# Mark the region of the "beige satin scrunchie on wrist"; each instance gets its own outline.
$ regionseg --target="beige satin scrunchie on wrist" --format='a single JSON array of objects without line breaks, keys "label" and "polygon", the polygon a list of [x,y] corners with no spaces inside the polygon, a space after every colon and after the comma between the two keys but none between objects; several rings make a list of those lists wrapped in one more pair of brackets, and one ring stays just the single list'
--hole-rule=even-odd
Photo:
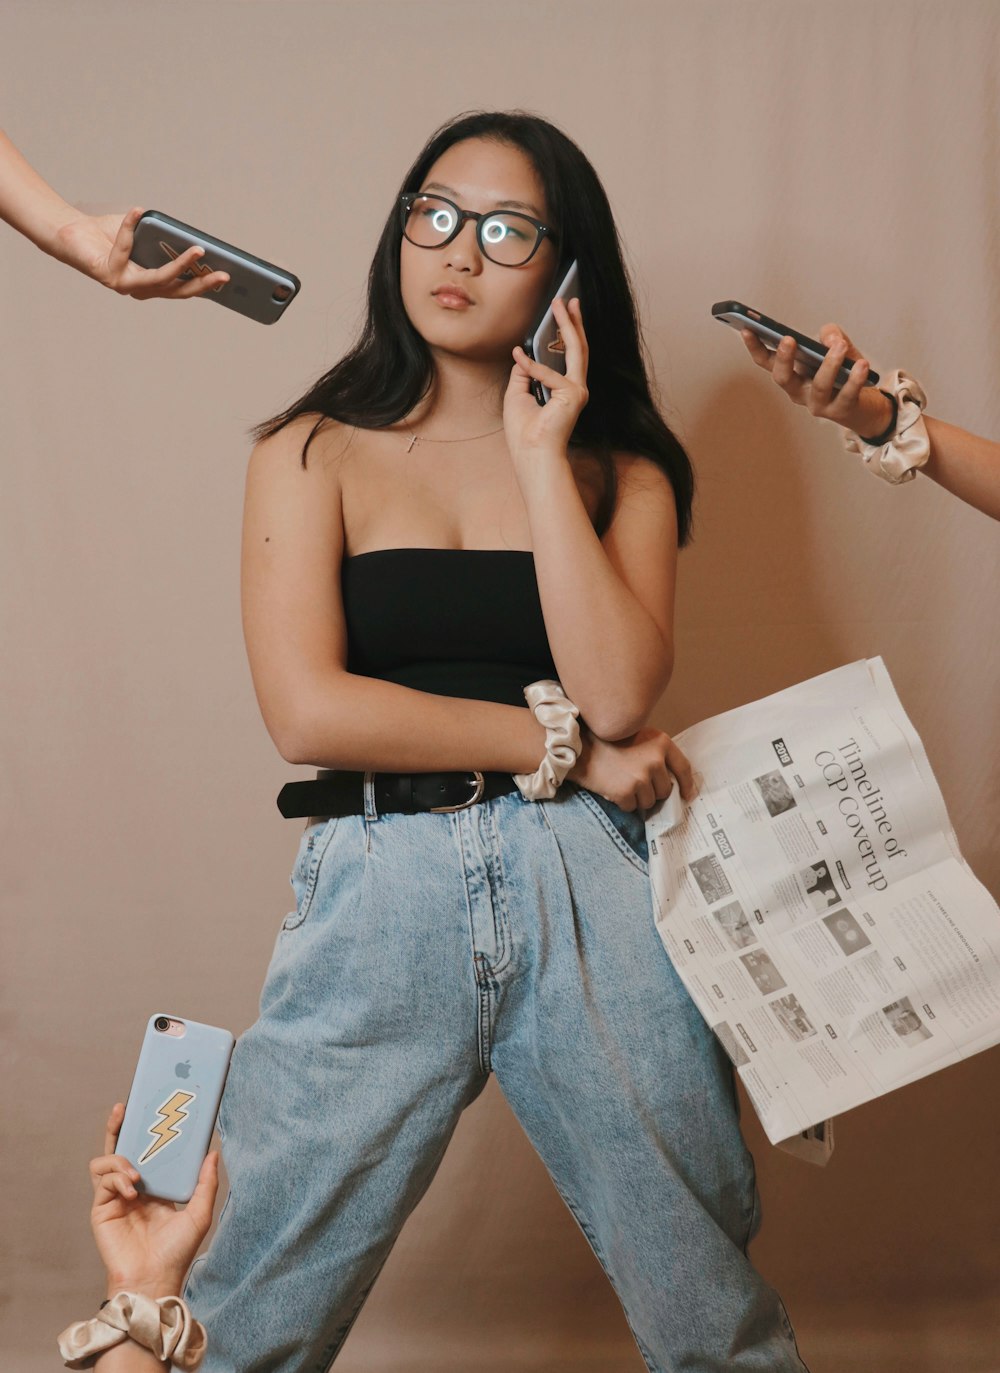
[{"label": "beige satin scrunchie on wrist", "polygon": [[889,483],[896,485],[913,479],[918,468],[926,465],[931,443],[921,414],[927,403],[927,397],[920,384],[898,368],[888,377],[880,388],[895,397],[898,409],[894,433],[884,444],[870,445],[859,435],[845,430],[843,441],[848,452],[859,454],[872,472]]},{"label": "beige satin scrunchie on wrist", "polygon": [[131,1339],[163,1362],[169,1362],[175,1369],[194,1370],[201,1364],[208,1343],[204,1326],[194,1319],[181,1297],[168,1296],[157,1299],[141,1294],[122,1291],[115,1295],[92,1319],[71,1324],[58,1337],[58,1348],[66,1366],[74,1370],[90,1368],[98,1355]]},{"label": "beige satin scrunchie on wrist", "polygon": [[541,680],[524,687],[525,698],[535,717],[546,729],[546,753],[534,774],[514,774],[514,781],[525,798],[532,801],[551,799],[576,762],[583,746],[578,721],[579,710],[566,696],[560,684],[553,680]]}]

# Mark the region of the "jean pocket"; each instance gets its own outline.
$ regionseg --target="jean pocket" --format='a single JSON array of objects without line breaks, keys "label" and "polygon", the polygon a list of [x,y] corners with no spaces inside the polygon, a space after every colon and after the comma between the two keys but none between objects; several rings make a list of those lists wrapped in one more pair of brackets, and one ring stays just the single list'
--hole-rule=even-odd
[{"label": "jean pocket", "polygon": [[617,848],[644,873],[648,876],[648,848],[643,814],[639,811],[627,812],[614,803],[595,792],[580,788],[578,794],[589,810],[615,841]]},{"label": "jean pocket", "polygon": [[337,825],[337,816],[308,823],[303,833],[290,879],[297,905],[285,918],[281,927],[283,931],[294,930],[303,924],[308,915],[316,889],[322,863]]}]

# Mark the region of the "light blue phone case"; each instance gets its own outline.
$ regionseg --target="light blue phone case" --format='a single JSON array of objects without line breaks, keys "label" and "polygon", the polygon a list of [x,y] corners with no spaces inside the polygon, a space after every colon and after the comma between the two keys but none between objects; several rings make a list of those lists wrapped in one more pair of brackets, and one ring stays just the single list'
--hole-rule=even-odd
[{"label": "light blue phone case", "polygon": [[[152,1196],[181,1203],[190,1199],[210,1143],[235,1040],[227,1030],[159,1012],[148,1021],[115,1152],[128,1158],[141,1175],[137,1189]],[[156,1027],[164,1021],[180,1022],[184,1034],[178,1037]]]}]

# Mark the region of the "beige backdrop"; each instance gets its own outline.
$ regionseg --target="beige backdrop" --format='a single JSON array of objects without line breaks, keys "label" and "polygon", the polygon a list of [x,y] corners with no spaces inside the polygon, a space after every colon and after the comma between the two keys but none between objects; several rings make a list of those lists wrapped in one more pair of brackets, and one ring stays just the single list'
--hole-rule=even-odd
[{"label": "beige backdrop", "polygon": [[[836,318],[887,368],[903,363],[926,383],[933,413],[1000,437],[998,7],[990,3],[568,3],[431,0],[320,4],[4,0],[0,13],[3,126],[53,184],[78,203],[161,208],[290,266],[305,284],[287,319],[268,330],[221,309],[119,300],[2,231],[3,653],[6,957],[3,1234],[8,1244],[5,1367],[35,1373],[56,1368],[53,1333],[94,1307],[101,1280],[88,1233],[86,1169],[110,1102],[125,1095],[146,1016],[164,1007],[239,1030],[248,1025],[288,892],[286,880],[299,829],[278,819],[272,798],[289,775],[258,719],[240,636],[237,562],[247,427],[292,400],[352,339],[374,241],[403,170],[436,123],[465,107],[526,107],[553,118],[581,143],[605,180],[636,273],[653,360],[671,421],[691,450],[701,480],[696,542],[682,560],[676,676],[655,722],[670,730],[853,659],[881,652],[929,751],[969,862],[997,892],[998,527],[922,479],[900,491],[881,486],[843,456],[837,432],[787,405],[708,309],[733,295],[807,330]],[[773,1153],[750,1121],[766,1213],[755,1259],[784,1294],[813,1373],[970,1373],[1000,1366],[984,1349],[997,1317],[996,1056],[988,1054],[843,1118],[835,1161],[824,1174]],[[404,1233],[338,1365],[345,1373],[642,1369],[613,1293],[493,1087],[467,1114],[435,1184]]]}]

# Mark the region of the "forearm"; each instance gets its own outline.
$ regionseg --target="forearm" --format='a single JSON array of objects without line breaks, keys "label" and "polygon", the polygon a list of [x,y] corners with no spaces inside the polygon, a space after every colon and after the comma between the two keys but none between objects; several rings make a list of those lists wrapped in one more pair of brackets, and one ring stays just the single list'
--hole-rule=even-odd
[{"label": "forearm", "polygon": [[924,419],[930,443],[930,454],[922,472],[954,495],[995,519],[1000,519],[1000,444],[925,414]]},{"label": "forearm", "polygon": [[58,257],[59,230],[80,216],[80,211],[71,206],[49,186],[20,153],[7,136],[0,130],[0,216],[47,253]]},{"label": "forearm", "polygon": [[672,654],[653,619],[619,577],[597,535],[580,495],[568,461],[541,460],[520,477],[529,517],[538,586],[549,642],[562,686],[594,733],[607,740],[626,738],[642,726],[668,682],[672,666]]},{"label": "forearm", "polygon": [[333,769],[412,772],[481,770],[515,773],[535,771],[545,752],[545,733],[527,708],[436,695],[376,679],[336,671],[289,683],[283,702],[275,697],[269,704],[258,690],[268,730],[286,761]]}]

